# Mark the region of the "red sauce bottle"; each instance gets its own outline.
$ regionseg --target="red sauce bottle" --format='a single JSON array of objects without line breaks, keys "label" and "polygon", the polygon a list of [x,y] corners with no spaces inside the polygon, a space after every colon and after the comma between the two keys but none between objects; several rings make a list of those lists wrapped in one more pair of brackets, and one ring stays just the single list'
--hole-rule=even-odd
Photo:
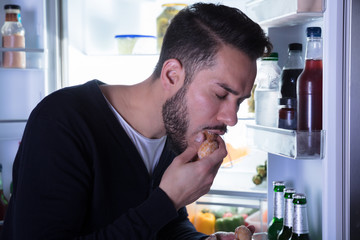
[{"label": "red sauce bottle", "polygon": [[297,131],[315,131],[322,130],[322,59],[322,48],[321,27],[309,27],[307,30],[307,43],[305,61],[305,68],[298,78],[297,83],[297,114],[298,118],[297,123]]}]

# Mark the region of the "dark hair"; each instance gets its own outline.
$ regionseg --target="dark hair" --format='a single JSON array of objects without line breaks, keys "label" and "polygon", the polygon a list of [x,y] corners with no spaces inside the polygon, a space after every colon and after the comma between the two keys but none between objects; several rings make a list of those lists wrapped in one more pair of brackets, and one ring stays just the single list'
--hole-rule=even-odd
[{"label": "dark hair", "polygon": [[159,60],[155,68],[153,75],[154,79],[160,77],[162,67],[165,61],[172,58],[177,59],[183,64],[189,82],[195,72],[204,68],[212,65],[215,55],[222,45],[229,45],[238,49],[248,55],[250,59],[255,60],[267,53],[271,52],[272,46],[264,32],[258,24],[254,22],[238,9],[222,5],[216,4],[197,3],[180,11],[174,18],[168,28],[164,37]]}]

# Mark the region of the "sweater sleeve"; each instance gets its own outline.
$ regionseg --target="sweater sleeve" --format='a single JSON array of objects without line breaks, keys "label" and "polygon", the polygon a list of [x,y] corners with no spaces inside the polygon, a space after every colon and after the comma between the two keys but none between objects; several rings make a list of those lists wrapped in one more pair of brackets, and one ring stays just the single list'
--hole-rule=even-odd
[{"label": "sweater sleeve", "polygon": [[29,121],[25,131],[23,139],[15,160],[13,172],[14,191],[7,214],[3,231],[3,239],[21,240],[26,239],[108,239],[124,239],[128,240],[135,239],[153,239],[159,230],[172,220],[176,218],[178,214],[171,201],[160,188],[155,189],[143,203],[136,207],[132,208],[104,227],[95,230],[89,222],[91,210],[93,175],[93,165],[86,154],[92,154],[82,150],[84,144],[80,141],[87,141],[79,137],[58,121],[42,116]]},{"label": "sweater sleeve", "polygon": [[158,240],[165,240],[169,239],[176,240],[196,240],[205,239],[209,236],[198,232],[197,232],[195,228],[191,222],[189,221],[187,212],[185,206],[178,211],[178,217],[165,226],[158,234]]}]

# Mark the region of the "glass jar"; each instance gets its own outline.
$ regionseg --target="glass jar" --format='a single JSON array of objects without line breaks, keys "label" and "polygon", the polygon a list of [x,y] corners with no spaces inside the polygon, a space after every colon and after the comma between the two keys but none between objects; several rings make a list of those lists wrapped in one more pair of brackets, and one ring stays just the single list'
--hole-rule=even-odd
[{"label": "glass jar", "polygon": [[279,109],[279,113],[278,126],[280,128],[287,129],[296,130],[297,126],[297,122],[296,105],[296,98],[283,98],[279,99],[279,105],[282,107]]},{"label": "glass jar", "polygon": [[187,4],[177,3],[169,3],[167,4],[162,4],[163,11],[162,12],[157,18],[157,49],[158,53],[160,52],[164,36],[169,25],[174,16],[182,9],[187,6]]},{"label": "glass jar", "polygon": [[[21,16],[20,11],[21,9],[19,5],[8,4],[4,6],[5,14],[5,22],[1,29],[2,37],[2,48],[25,48],[25,31],[22,25],[21,20]],[[4,51],[3,54],[2,63],[3,67],[8,68],[26,68],[26,56],[24,51],[15,51]]]}]

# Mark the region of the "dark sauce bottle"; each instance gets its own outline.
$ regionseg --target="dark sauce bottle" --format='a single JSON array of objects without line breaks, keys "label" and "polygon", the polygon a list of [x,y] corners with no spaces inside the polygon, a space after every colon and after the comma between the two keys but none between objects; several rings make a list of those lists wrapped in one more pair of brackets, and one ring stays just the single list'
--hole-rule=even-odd
[{"label": "dark sauce bottle", "polygon": [[305,67],[298,79],[297,84],[297,109],[298,113],[297,130],[304,131],[317,131],[322,130],[322,50],[321,27],[309,27],[307,30],[307,44],[305,62]]}]

